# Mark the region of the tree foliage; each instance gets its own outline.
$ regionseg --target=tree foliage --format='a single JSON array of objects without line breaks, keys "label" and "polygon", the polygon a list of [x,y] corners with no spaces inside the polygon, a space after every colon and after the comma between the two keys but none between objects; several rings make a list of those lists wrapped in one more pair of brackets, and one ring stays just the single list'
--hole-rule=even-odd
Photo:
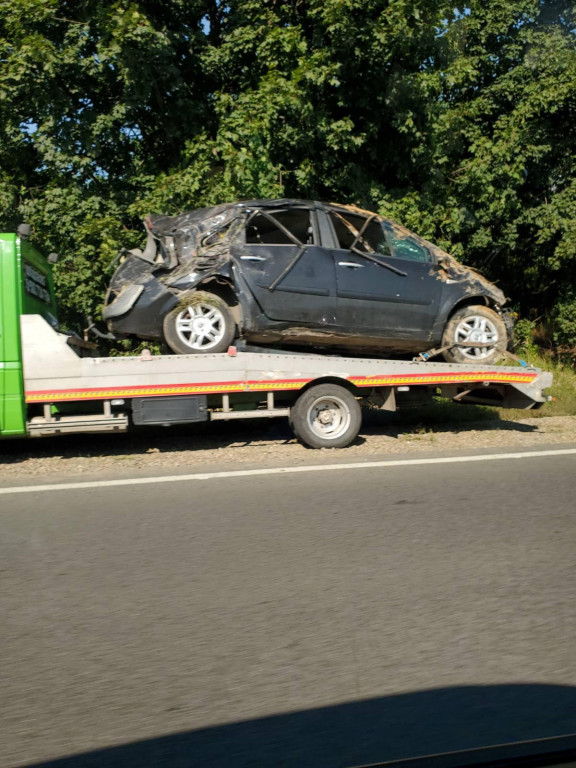
[{"label": "tree foliage", "polygon": [[97,312],[103,297],[110,263],[119,247],[141,241],[140,217],[150,212],[174,212],[238,198],[287,196],[355,202],[393,217],[486,272],[525,314],[555,316],[562,342],[576,345],[576,27],[573,5],[559,0],[475,0],[457,5],[441,0],[159,0],[107,1],[99,0],[0,0],[0,229],[11,229],[24,219],[33,224],[40,246],[63,254],[55,274],[69,324],[78,326],[86,314]]}]

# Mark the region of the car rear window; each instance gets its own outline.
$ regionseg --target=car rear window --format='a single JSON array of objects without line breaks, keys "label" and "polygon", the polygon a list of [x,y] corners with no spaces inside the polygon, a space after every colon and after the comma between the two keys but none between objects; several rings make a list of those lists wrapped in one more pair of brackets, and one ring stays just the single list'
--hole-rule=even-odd
[{"label": "car rear window", "polygon": [[294,240],[289,237],[283,229],[274,223],[277,222],[290,232],[293,238],[303,244],[314,244],[314,234],[309,210],[303,209],[287,209],[267,213],[267,215],[257,214],[249,219],[246,226],[246,244],[253,244],[280,245],[294,244]]}]

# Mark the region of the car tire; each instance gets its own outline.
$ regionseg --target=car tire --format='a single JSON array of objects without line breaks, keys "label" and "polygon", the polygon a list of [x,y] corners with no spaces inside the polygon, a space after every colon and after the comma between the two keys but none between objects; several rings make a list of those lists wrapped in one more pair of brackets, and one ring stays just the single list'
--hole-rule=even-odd
[{"label": "car tire", "polygon": [[236,325],[229,306],[218,295],[203,291],[196,291],[182,297],[178,305],[165,316],[163,323],[164,341],[175,354],[211,354],[225,352],[233,341],[236,333]]},{"label": "car tire", "polygon": [[461,344],[466,341],[489,342],[494,341],[493,347],[477,347],[453,346],[442,353],[444,359],[451,363],[479,363],[486,365],[495,364],[502,358],[507,347],[508,335],[504,322],[499,314],[486,306],[474,305],[464,307],[453,314],[446,324],[442,339],[441,347],[449,347],[453,344]]},{"label": "car tire", "polygon": [[357,437],[361,424],[361,409],[357,400],[349,390],[336,384],[319,384],[310,388],[299,396],[290,413],[290,425],[297,438],[306,445],[313,448],[339,448],[347,446]]}]

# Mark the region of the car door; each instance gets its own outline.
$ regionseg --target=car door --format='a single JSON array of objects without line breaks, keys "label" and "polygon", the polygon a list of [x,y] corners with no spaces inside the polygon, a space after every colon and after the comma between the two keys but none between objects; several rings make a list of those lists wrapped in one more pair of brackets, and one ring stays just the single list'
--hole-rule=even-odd
[{"label": "car door", "polygon": [[316,217],[312,209],[300,206],[274,210],[262,209],[253,212],[246,221],[243,242],[232,246],[232,255],[246,284],[263,312],[269,319],[305,325],[331,325],[336,299],[335,267],[330,250],[319,246]]},{"label": "car door", "polygon": [[427,339],[431,335],[440,296],[441,282],[434,277],[435,270],[431,253],[411,235],[401,236],[377,218],[335,210],[328,213],[340,248],[333,251],[336,274],[339,322],[355,330],[392,339]]}]

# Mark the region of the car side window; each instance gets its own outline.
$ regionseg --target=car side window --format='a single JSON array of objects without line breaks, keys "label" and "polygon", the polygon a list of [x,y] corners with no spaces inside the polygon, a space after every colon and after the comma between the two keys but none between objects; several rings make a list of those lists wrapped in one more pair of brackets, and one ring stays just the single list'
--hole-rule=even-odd
[{"label": "car side window", "polygon": [[[271,245],[293,245],[296,241],[303,244],[315,244],[314,229],[312,225],[310,211],[305,209],[287,209],[278,211],[272,211],[266,214],[259,213],[249,218],[246,225],[245,240],[246,244],[256,245],[260,244]],[[292,234],[291,239],[285,230]]]},{"label": "car side window", "polygon": [[387,226],[386,230],[393,256],[400,259],[410,260],[420,262],[428,262],[432,261],[430,253],[426,247],[416,241],[416,239],[410,236],[394,230]]},{"label": "car side window", "polygon": [[329,215],[334,228],[339,247],[347,250],[351,248],[362,253],[374,253],[378,255],[389,256],[391,255],[380,221],[375,218],[369,221],[368,217],[332,211]]}]

